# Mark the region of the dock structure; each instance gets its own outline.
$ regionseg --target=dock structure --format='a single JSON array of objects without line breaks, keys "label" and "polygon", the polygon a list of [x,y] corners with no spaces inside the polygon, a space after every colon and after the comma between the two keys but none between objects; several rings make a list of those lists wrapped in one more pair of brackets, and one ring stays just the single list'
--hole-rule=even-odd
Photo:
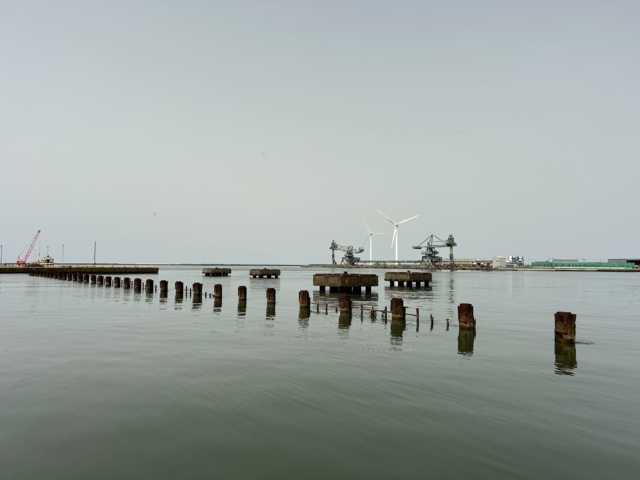
[{"label": "dock structure", "polygon": [[330,293],[361,293],[361,289],[364,287],[367,293],[371,293],[371,287],[378,287],[378,276],[374,274],[352,274],[345,272],[341,274],[313,274],[313,286],[319,286],[321,293],[325,291],[328,286]]},{"label": "dock structure", "polygon": [[249,273],[253,278],[273,278],[271,277],[278,278],[282,272],[278,269],[269,269],[265,268],[263,269],[251,269]]},{"label": "dock structure", "polygon": [[220,268],[217,267],[213,268],[203,268],[202,273],[206,276],[212,276],[216,277],[221,276],[227,276],[231,274],[231,269],[227,268]]},{"label": "dock structure", "polygon": [[386,272],[385,274],[384,281],[390,283],[389,287],[394,287],[396,283],[400,287],[406,286],[411,289],[414,285],[418,288],[422,286],[428,289],[429,284],[432,280],[432,274],[427,272],[414,272],[409,271],[405,272]]},{"label": "dock structure", "polygon": [[23,266],[12,266],[6,265],[0,267],[0,274],[27,274],[31,276],[36,276],[54,278],[59,274],[94,275],[121,274],[157,274],[160,267],[144,266],[120,265],[107,266],[109,265],[75,265]]}]

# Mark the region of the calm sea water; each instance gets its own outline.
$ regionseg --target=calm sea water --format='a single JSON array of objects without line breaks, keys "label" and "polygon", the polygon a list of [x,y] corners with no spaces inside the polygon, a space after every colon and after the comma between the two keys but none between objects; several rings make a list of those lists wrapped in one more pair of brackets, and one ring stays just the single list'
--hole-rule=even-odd
[{"label": "calm sea water", "polygon": [[[279,280],[250,280],[247,269],[235,267],[230,278],[201,277],[201,268],[163,268],[150,278],[204,283],[204,290],[212,293],[215,282],[223,285],[222,307],[214,307],[214,299],[175,301],[173,290],[166,299],[124,290],[21,275],[0,275],[0,477],[6,479],[218,478],[222,479],[433,478],[515,479],[566,478],[640,478],[640,274],[553,272],[435,272],[432,291],[377,287],[366,304],[388,305],[392,295],[402,295],[409,310],[420,308],[420,326],[409,316],[405,330],[358,313],[349,320],[332,311],[298,318],[298,290],[312,290],[312,274],[318,270],[285,267]],[[577,313],[577,346],[556,350],[553,339],[553,312],[561,310]],[[477,320],[476,338],[457,329],[456,312],[458,303],[473,303]],[[276,316],[266,314],[265,288],[277,288]],[[247,313],[238,313],[237,286],[248,287]],[[436,317],[432,330],[428,320],[429,313]]]}]

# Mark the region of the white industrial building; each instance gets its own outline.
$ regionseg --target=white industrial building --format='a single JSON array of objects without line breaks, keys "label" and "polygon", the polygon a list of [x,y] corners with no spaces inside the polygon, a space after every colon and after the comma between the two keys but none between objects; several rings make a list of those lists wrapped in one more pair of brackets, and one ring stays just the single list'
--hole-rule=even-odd
[{"label": "white industrial building", "polygon": [[496,256],[492,258],[492,268],[495,269],[506,268],[507,266],[507,260],[505,257],[501,256]]}]

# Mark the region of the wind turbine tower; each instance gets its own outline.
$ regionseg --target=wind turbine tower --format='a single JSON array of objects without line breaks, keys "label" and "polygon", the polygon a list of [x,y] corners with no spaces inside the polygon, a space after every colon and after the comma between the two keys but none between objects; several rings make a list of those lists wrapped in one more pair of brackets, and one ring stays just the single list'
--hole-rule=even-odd
[{"label": "wind turbine tower", "polygon": [[395,241],[395,257],[396,263],[398,260],[398,229],[399,225],[406,222],[419,216],[419,215],[414,216],[397,223],[392,220],[380,211],[377,211],[386,218],[390,222],[394,225],[394,232],[391,245],[392,249]]},{"label": "wind turbine tower", "polygon": [[[369,228],[365,221],[363,219],[363,221],[365,224],[369,233],[368,240],[370,244],[370,261],[374,260],[373,259],[372,248],[373,239],[373,235],[378,234],[385,234],[382,232],[372,232]],[[366,239],[365,242],[366,244]]]}]

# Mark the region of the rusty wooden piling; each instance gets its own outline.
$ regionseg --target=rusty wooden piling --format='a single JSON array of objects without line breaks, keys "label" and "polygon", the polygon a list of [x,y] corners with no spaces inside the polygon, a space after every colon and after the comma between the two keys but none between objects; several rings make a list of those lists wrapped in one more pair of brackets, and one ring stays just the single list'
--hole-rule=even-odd
[{"label": "rusty wooden piling", "polygon": [[570,312],[557,312],[554,314],[555,324],[555,328],[554,333],[556,342],[567,343],[571,344],[575,343],[576,329],[576,323],[577,315]]},{"label": "rusty wooden piling", "polygon": [[114,288],[120,288],[121,286],[121,281],[120,277],[117,277],[117,276],[113,278],[113,284]]},{"label": "rusty wooden piling", "polygon": [[176,297],[182,297],[184,294],[184,285],[182,281],[176,281],[175,284]]},{"label": "rusty wooden piling", "polygon": [[276,302],[276,292],[275,288],[267,288],[266,293],[267,304],[275,304]]},{"label": "rusty wooden piling", "polygon": [[390,307],[391,311],[392,319],[396,319],[405,320],[406,316],[406,310],[404,306],[402,298],[392,298]]},{"label": "rusty wooden piling", "polygon": [[471,304],[463,303],[458,306],[458,320],[460,328],[475,328],[476,324],[476,321],[474,317],[473,305]]},{"label": "rusty wooden piling", "polygon": [[134,281],[134,291],[136,292],[140,292],[142,288],[142,280],[139,278],[135,278]]},{"label": "rusty wooden piling", "polygon": [[154,288],[154,283],[153,279],[147,279],[145,282],[145,291],[148,293],[152,293]]},{"label": "rusty wooden piling", "polygon": [[202,295],[202,288],[203,284],[198,282],[194,282],[192,286],[192,291],[194,295]]},{"label": "rusty wooden piling", "polygon": [[88,283],[89,281],[89,274],[84,274],[82,275],[83,281],[83,283]]},{"label": "rusty wooden piling", "polygon": [[247,294],[247,290],[246,286],[239,286],[238,289],[238,297],[240,301],[245,301],[246,303]]},{"label": "rusty wooden piling", "polygon": [[215,284],[214,287],[214,298],[222,298],[222,285],[220,284]]},{"label": "rusty wooden piling", "polygon": [[99,275],[98,277],[97,275],[97,284],[99,285],[103,285],[104,283],[104,277],[103,275]]},{"label": "rusty wooden piling", "polygon": [[161,280],[160,283],[160,292],[168,292],[168,281],[164,280]]},{"label": "rusty wooden piling", "polygon": [[131,288],[130,277],[124,277],[122,281],[123,288],[125,289],[129,289]]},{"label": "rusty wooden piling", "polygon": [[310,304],[311,305],[309,292],[307,290],[303,290],[299,292],[299,304],[301,308],[310,308]]},{"label": "rusty wooden piling", "polygon": [[105,284],[105,286],[110,287],[112,282],[112,277],[110,276],[105,276],[104,280]]},{"label": "rusty wooden piling", "polygon": [[342,293],[340,294],[339,295],[339,304],[340,312],[345,313],[343,312],[347,312],[351,313],[352,305],[351,295],[347,293]]},{"label": "rusty wooden piling", "polygon": [[98,277],[94,274],[90,275],[90,283],[92,284],[96,284],[97,278]]}]

